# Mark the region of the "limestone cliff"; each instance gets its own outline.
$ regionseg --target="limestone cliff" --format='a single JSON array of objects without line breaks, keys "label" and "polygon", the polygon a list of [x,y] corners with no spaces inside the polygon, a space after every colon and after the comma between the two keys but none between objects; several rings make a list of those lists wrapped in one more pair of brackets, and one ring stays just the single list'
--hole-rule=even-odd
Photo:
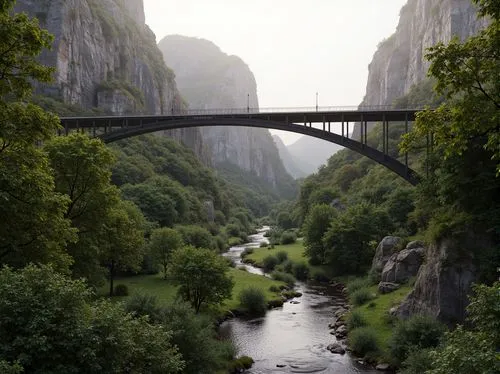
[{"label": "limestone cliff", "polygon": [[[56,67],[53,85],[37,87],[37,93],[84,109],[98,108],[103,112],[113,114],[127,114],[136,113],[159,114],[169,111],[172,106],[179,105],[182,101],[176,86],[173,71],[166,67],[161,54],[156,45],[155,35],[145,23],[143,0],[18,0],[15,11],[23,11],[38,18],[41,25],[54,35],[54,42],[52,50],[43,52],[41,59],[44,64]],[[199,132],[195,130],[171,132],[173,137],[192,146],[193,150],[199,155],[203,155],[203,146]]]},{"label": "limestone cliff", "polygon": [[[258,109],[257,85],[254,76],[247,65],[238,57],[225,54],[214,44],[207,40],[176,35],[166,37],[158,43],[167,64],[172,67],[175,73],[179,90],[191,109],[229,109],[240,108],[245,111],[247,107]],[[268,130],[262,129],[234,127],[210,127],[201,129],[205,141],[211,149],[211,155],[214,166],[232,163],[266,181],[278,190],[287,191],[287,195],[291,197],[295,189],[293,180],[286,171],[280,159],[278,151]]]},{"label": "limestone cliff", "polygon": [[[380,43],[369,66],[369,73],[365,97],[359,106],[367,106],[392,105],[394,100],[407,94],[412,86],[424,80],[429,67],[429,62],[424,59],[426,49],[439,42],[448,42],[455,36],[463,39],[474,34],[485,25],[485,19],[477,19],[476,10],[470,0],[408,0],[407,4],[401,9],[399,22],[395,33]],[[355,126],[353,137],[359,138],[359,126]]]}]

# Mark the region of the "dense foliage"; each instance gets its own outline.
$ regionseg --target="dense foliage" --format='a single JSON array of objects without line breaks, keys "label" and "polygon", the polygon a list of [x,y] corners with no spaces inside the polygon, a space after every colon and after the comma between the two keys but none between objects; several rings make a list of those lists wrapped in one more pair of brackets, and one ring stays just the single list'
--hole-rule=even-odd
[{"label": "dense foliage", "polygon": [[171,333],[163,326],[150,324],[146,318],[134,318],[125,312],[120,304],[114,304],[107,301],[92,301],[90,291],[83,281],[70,279],[47,266],[37,267],[31,265],[19,271],[4,267],[0,272],[0,357],[7,362],[13,364],[17,363],[28,373],[69,373],[90,372],[113,373],[121,372],[142,373],[173,373],[182,372],[184,364],[177,350],[171,342]]}]

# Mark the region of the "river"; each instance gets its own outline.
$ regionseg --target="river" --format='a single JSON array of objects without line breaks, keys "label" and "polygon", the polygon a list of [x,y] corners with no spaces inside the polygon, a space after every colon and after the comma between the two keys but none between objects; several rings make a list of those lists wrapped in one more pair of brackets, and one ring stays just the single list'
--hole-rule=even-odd
[{"label": "river", "polygon": [[[254,366],[246,373],[262,374],[275,373],[316,373],[333,374],[356,373],[381,373],[359,365],[355,359],[348,354],[344,355],[333,354],[325,348],[337,339],[329,333],[328,324],[333,318],[333,313],[344,301],[341,294],[324,284],[304,283],[298,282],[296,288],[303,296],[286,302],[282,308],[278,308],[268,311],[265,317],[252,319],[236,318],[224,322],[220,327],[220,335],[233,341],[238,351],[238,355],[249,355],[255,360]],[[241,246],[232,248],[224,255],[236,261],[237,266],[246,266],[248,271],[254,273],[263,275],[261,270],[249,265],[243,265],[240,258],[241,252],[248,247],[258,247],[261,242],[266,240],[263,235],[268,228],[263,228],[259,233],[250,237],[251,243]]]}]

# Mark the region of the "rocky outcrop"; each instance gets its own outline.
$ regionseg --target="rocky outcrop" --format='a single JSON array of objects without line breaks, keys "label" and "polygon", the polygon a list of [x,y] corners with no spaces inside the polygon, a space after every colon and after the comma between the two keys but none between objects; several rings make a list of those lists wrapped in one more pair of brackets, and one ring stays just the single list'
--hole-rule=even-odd
[{"label": "rocky outcrop", "polygon": [[[421,265],[423,263],[425,250],[422,242],[411,242],[407,247],[399,252],[392,255],[385,264],[381,276],[381,282],[403,283],[407,282],[412,277],[416,276]],[[420,244],[420,246],[415,246],[416,244]]]},{"label": "rocky outcrop", "polygon": [[[175,105],[179,106],[182,101],[176,86],[173,73],[165,64],[156,44],[155,36],[144,22],[144,8],[142,0],[18,0],[15,10],[25,12],[38,18],[41,25],[54,35],[53,48],[49,51],[44,51],[40,57],[43,64],[56,67],[53,85],[39,85],[36,90],[38,94],[50,97],[55,100],[85,109],[98,108],[101,112],[113,114],[159,114],[167,112]],[[174,137],[192,145],[199,156],[203,155],[203,147],[199,131],[195,129],[189,131],[173,132]]]},{"label": "rocky outcrop", "polygon": [[[191,109],[204,110],[217,109],[221,110],[238,108],[243,111],[248,109],[257,110],[259,106],[257,95],[257,85],[253,74],[245,63],[239,57],[227,55],[211,42],[203,39],[172,35],[160,40],[159,47],[163,54],[166,63],[174,69],[179,90]],[[275,144],[268,130],[262,129],[224,126],[201,128],[204,140],[211,150],[211,158],[215,167],[229,163],[234,165],[264,180],[279,191],[282,185],[290,186],[295,183],[284,167]],[[296,191],[295,187],[290,193],[294,195]]]},{"label": "rocky outcrop", "polygon": [[389,236],[385,236],[382,240],[378,245],[373,259],[370,274],[379,281],[382,270],[389,259],[394,253],[398,251],[402,241],[401,237]]},{"label": "rocky outcrop", "polygon": [[477,270],[474,261],[473,255],[470,249],[472,244],[465,241],[459,243],[449,240],[445,240],[440,243],[428,246],[425,253],[426,260],[424,265],[420,267],[414,289],[398,308],[397,314],[404,318],[414,314],[424,314],[433,316],[448,324],[452,324],[463,321],[465,316],[465,308],[468,303],[468,296],[472,284],[476,279]]},{"label": "rocky outcrop", "polygon": [[[399,23],[394,34],[379,44],[378,48],[369,66],[369,73],[365,97],[360,106],[392,105],[394,100],[407,94],[412,86],[422,81],[426,76],[430,63],[424,59],[426,49],[440,42],[449,42],[455,35],[462,39],[475,34],[486,25],[486,20],[477,18],[476,9],[470,0],[408,0],[407,4],[401,9]],[[360,131],[359,126],[355,126],[353,136],[355,138],[359,138]]]}]

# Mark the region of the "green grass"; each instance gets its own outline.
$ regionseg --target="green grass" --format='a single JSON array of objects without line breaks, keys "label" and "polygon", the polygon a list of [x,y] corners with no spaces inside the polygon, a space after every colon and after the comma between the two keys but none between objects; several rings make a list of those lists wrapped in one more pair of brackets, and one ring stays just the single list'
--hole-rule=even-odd
[{"label": "green grass", "polygon": [[[177,295],[177,287],[171,284],[168,280],[164,280],[161,273],[156,275],[140,275],[116,279],[114,284],[125,284],[128,288],[130,296],[139,291],[153,295],[157,297],[161,303],[168,303],[174,301]],[[221,312],[237,309],[239,305],[239,293],[245,288],[252,286],[262,290],[266,298],[266,301],[279,298],[279,293],[272,292],[268,289],[273,285],[278,287],[285,284],[282,282],[276,281],[269,278],[233,268],[231,268],[229,272],[235,282],[231,299],[226,300],[223,306],[220,308]],[[99,294],[103,295],[107,295],[109,291],[109,283],[99,290]],[[114,300],[119,301],[124,301],[128,297],[115,297]]]},{"label": "green grass", "polygon": [[392,334],[393,326],[388,321],[387,315],[389,310],[394,306],[398,305],[412,289],[410,286],[405,285],[391,293],[385,294],[378,294],[377,286],[370,287],[370,291],[377,294],[376,298],[359,307],[352,309],[361,314],[362,318],[366,321],[368,326],[372,327],[376,332],[377,340],[383,356],[388,358],[388,342]]},{"label": "green grass", "polygon": [[307,258],[304,254],[304,247],[302,240],[292,244],[284,245],[275,245],[274,249],[264,248],[256,248],[253,253],[246,257],[255,260],[258,265],[261,266],[263,259],[269,255],[276,255],[279,251],[284,251],[288,253],[288,259],[294,262],[307,262]]},{"label": "green grass", "polygon": [[275,245],[274,249],[266,248],[255,248],[253,253],[245,257],[255,261],[256,266],[262,267],[264,258],[270,255],[275,255],[281,251],[285,251],[288,255],[288,260],[289,260],[295,263],[305,263],[308,267],[310,276],[312,276],[315,271],[322,271],[325,275],[331,279],[333,277],[330,270],[325,266],[314,266],[309,264],[308,259],[304,252],[305,250],[304,245],[302,239],[298,239],[296,243],[284,245]]}]

